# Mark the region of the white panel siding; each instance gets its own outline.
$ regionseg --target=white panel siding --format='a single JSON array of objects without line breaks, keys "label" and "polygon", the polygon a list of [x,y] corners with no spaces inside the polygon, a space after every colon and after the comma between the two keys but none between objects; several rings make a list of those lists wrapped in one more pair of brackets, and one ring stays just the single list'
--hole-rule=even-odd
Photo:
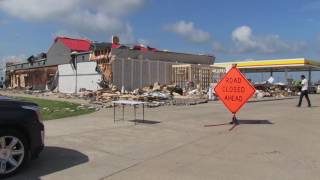
[{"label": "white panel siding", "polygon": [[122,83],[122,61],[123,60],[119,59],[115,61],[114,62],[112,65],[113,81],[113,83],[119,87],[121,87]]},{"label": "white panel siding", "polygon": [[122,85],[126,88],[124,89],[129,90],[133,87],[131,87],[132,83],[131,84],[132,68],[132,64],[131,66],[132,60],[124,60],[123,74],[124,76],[123,80],[123,84]]},{"label": "white panel siding", "polygon": [[133,74],[132,79],[131,85],[132,89],[135,89],[140,87],[141,85],[141,78],[142,80],[141,75],[142,75],[141,72],[142,72],[141,69],[141,65],[142,61],[136,60],[131,61],[133,62],[132,73]]},{"label": "white panel siding", "polygon": [[156,82],[163,84],[168,84],[171,82],[172,62],[167,62],[151,60],[116,59],[113,65],[113,82],[119,89],[123,85],[126,90],[133,90],[138,88],[142,88],[146,86],[151,85]]},{"label": "white panel siding", "polygon": [[66,93],[73,93],[75,92],[76,84],[77,81],[77,93],[82,88],[95,91],[99,89],[100,88],[98,84],[97,83],[101,81],[101,75],[99,74],[95,71],[96,67],[96,62],[85,62],[83,63],[78,63],[77,66],[78,66],[77,71],[77,77],[76,74],[76,70],[72,68],[73,67],[69,64],[60,65],[58,66],[59,76],[59,81],[58,88],[59,92]]},{"label": "white panel siding", "polygon": [[159,71],[159,82],[160,84],[164,84],[166,83],[165,78],[166,80],[166,69],[165,71],[166,66],[165,62],[159,62],[159,69],[158,67]]},{"label": "white panel siding", "polygon": [[145,85],[149,85],[151,84],[150,82],[149,67],[149,61],[142,61],[142,75],[141,80],[142,78],[142,83],[140,87],[147,86]]},{"label": "white panel siding", "polygon": [[158,62],[156,61],[150,61],[150,74],[147,74],[151,77],[151,81],[150,84],[152,84],[156,82],[159,82],[158,75],[159,75],[158,73],[159,69],[158,66]]},{"label": "white panel siding", "polygon": [[76,80],[75,76],[63,76],[59,75],[59,78],[58,91],[62,93],[74,93],[75,91],[75,78]]}]

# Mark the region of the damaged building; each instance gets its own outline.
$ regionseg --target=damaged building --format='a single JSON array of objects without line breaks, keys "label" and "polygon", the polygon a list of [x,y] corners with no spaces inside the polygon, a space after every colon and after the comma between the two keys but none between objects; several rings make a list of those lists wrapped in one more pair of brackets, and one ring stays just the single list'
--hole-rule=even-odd
[{"label": "damaged building", "polygon": [[174,83],[172,77],[172,65],[181,64],[200,64],[210,66],[214,61],[214,56],[198,55],[180,53],[160,51],[150,48],[141,47],[135,46],[132,50],[126,47],[112,48],[112,44],[103,43],[105,44],[95,43],[93,51],[90,61],[96,61],[107,83],[115,85],[118,87],[123,87],[127,90],[131,90],[144,87],[157,82],[161,84],[170,84]]},{"label": "damaged building", "polygon": [[[115,86],[122,89],[128,90],[132,90],[145,87],[157,82],[161,84],[170,84],[175,83],[173,65],[178,65],[189,64],[193,66],[199,64],[206,69],[215,62],[214,56],[189,54],[163,51],[160,51],[155,48],[138,45],[131,47],[125,45],[121,45],[118,37],[114,37],[112,43],[104,43],[93,42],[89,40],[74,39],[63,37],[57,37],[46,55],[46,58],[39,59],[35,58],[32,62],[8,65],[7,68],[7,75],[10,88],[25,88],[42,90],[47,89],[51,90],[56,89],[61,92],[66,93],[71,93],[78,92],[82,89],[93,90]],[[202,85],[205,89],[211,81],[210,72],[209,72],[205,81],[206,85]]]},{"label": "damaged building", "polygon": [[[40,56],[30,56],[25,62],[21,63],[7,63],[6,68],[6,82],[8,88],[20,89],[43,90],[49,89],[50,90],[55,89],[57,85],[58,71],[58,65],[65,64],[70,64],[72,52],[86,52],[90,51],[91,41],[87,40],[75,39],[64,37],[57,37],[52,45],[49,49],[47,53],[41,53]],[[89,57],[83,54],[83,57],[79,58],[79,62],[89,58]]]}]

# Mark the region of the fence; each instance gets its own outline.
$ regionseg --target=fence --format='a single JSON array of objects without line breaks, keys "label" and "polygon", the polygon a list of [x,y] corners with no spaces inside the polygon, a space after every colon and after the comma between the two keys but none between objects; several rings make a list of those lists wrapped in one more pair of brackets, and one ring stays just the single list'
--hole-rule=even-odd
[{"label": "fence", "polygon": [[123,87],[127,90],[133,90],[138,88],[142,88],[149,85],[153,84],[158,81],[160,84],[167,84],[171,83],[172,62],[159,61],[142,59],[140,60],[134,59],[130,59],[118,58],[112,63],[113,79],[113,83],[118,87]]},{"label": "fence", "polygon": [[[178,65],[173,65],[172,68],[172,82],[176,84],[182,88],[195,88],[198,84],[202,90],[207,90],[210,86],[211,83],[219,81],[222,76],[223,76],[225,72],[225,68],[219,68],[213,67],[209,65],[201,65],[185,64],[182,64]],[[194,87],[189,87],[192,86]]]}]

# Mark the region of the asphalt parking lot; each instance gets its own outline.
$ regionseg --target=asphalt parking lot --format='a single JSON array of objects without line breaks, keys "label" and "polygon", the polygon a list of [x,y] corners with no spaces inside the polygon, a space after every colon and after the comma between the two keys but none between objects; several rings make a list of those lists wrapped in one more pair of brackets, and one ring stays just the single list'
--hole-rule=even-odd
[{"label": "asphalt parking lot", "polygon": [[[231,126],[204,127],[204,125],[224,123],[231,120],[231,115],[220,102],[214,102],[195,106],[165,107],[150,109],[146,109],[146,118],[150,123],[136,125],[132,122],[124,121],[113,123],[113,109],[106,109],[95,113],[74,118],[69,118],[45,122],[46,130],[46,148],[37,160],[31,162],[29,166],[11,179],[71,179],[84,180],[99,179],[162,180],[178,179],[185,180],[191,179],[248,180],[283,180],[320,179],[320,117],[320,95],[311,96],[313,107],[308,109],[305,104],[302,108],[296,108],[297,99],[251,103],[247,104],[238,115],[241,124],[232,131],[227,131]],[[133,112],[127,110],[126,119],[133,119]]]}]

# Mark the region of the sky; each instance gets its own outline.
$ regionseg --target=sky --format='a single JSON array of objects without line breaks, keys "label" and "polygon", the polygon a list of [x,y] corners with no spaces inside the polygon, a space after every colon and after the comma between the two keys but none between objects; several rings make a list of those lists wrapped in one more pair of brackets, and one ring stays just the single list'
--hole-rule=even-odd
[{"label": "sky", "polygon": [[111,35],[119,35],[122,43],[129,44],[143,44],[165,50],[201,54],[215,55],[217,62],[229,61],[286,58],[305,58],[320,60],[320,0],[243,0],[239,1],[233,0],[149,0],[70,0],[66,1],[50,0],[0,0],[0,57],[2,61],[10,59],[20,59],[49,50],[55,36],[66,36],[86,38],[96,41],[111,41]]}]

